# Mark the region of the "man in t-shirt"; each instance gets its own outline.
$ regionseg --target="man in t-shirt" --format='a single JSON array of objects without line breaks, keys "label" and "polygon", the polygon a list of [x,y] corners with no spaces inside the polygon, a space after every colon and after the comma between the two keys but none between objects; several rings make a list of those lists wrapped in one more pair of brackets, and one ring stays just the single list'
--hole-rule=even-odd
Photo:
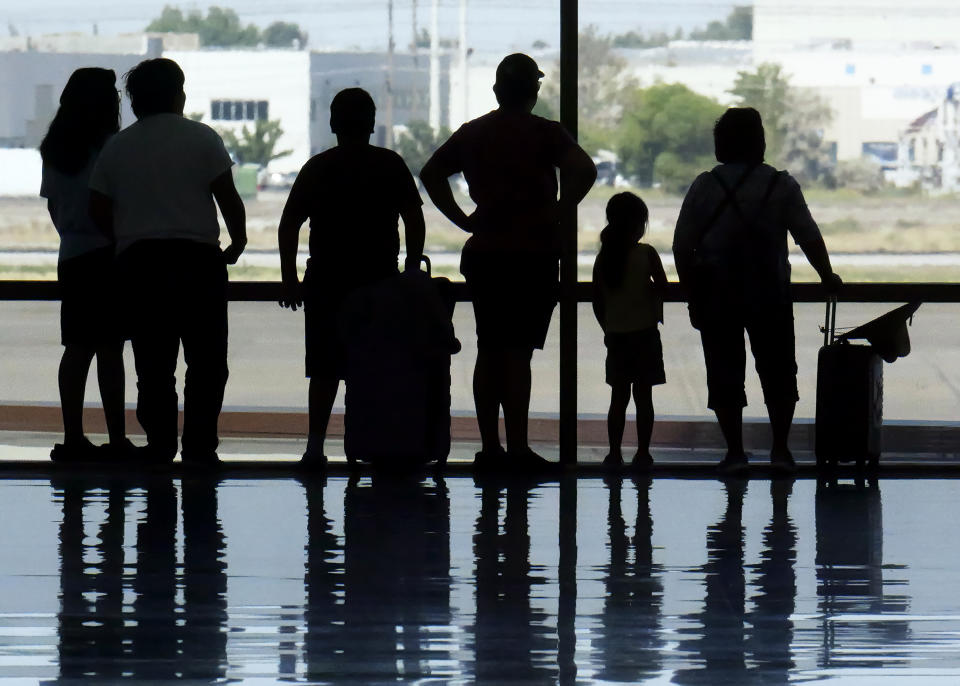
[{"label": "man in t-shirt", "polygon": [[[422,202],[413,177],[401,157],[390,150],[370,145],[369,140],[375,124],[375,105],[370,95],[359,87],[340,90],[331,103],[330,127],[337,138],[337,145],[311,158],[298,174],[283,211],[278,231],[284,294],[279,305],[294,309],[303,304],[305,315],[306,373],[309,380],[309,436],[303,464],[320,470],[327,464],[323,449],[329,418],[339,385],[344,376],[345,354],[337,335],[336,325],[344,298],[355,289],[398,273],[399,236],[398,221],[403,220],[407,255],[405,269],[419,269],[425,234]],[[300,228],[310,218],[309,257],[302,288],[297,274],[296,261]]]},{"label": "man in t-shirt", "polygon": [[[148,439],[144,460],[165,464],[176,457],[178,402],[175,372],[181,341],[187,366],[184,394],[184,422],[181,457],[185,464],[208,466],[218,463],[217,425],[227,378],[227,265],[236,263],[246,244],[245,209],[232,179],[232,162],[219,135],[212,128],[184,117],[184,73],[174,61],[160,58],[143,61],[126,76],[126,87],[137,122],[108,140],[91,175],[91,213],[100,227],[114,236],[138,378],[137,415]],[[221,251],[217,206],[222,214],[232,243]]]},{"label": "man in t-shirt", "polygon": [[[463,125],[436,151],[421,172],[420,179],[434,204],[450,221],[471,235],[464,247],[460,266],[471,292],[477,326],[478,354],[474,375],[474,395],[482,445],[476,461],[479,466],[497,466],[505,456],[498,435],[499,408],[504,408],[509,462],[516,468],[541,468],[549,463],[529,449],[527,430],[533,349],[542,349],[558,293],[558,266],[560,250],[559,218],[573,210],[590,189],[597,175],[593,162],[559,123],[533,115],[542,75],[532,58],[519,53],[507,56],[497,68],[494,90],[500,108]],[[451,175],[463,172],[477,210],[468,216],[457,203],[448,182]]]}]

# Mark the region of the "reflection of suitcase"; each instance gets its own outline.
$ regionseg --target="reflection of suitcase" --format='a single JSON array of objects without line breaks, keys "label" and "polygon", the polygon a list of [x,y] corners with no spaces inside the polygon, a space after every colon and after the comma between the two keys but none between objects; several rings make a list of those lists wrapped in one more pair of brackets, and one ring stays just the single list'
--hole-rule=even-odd
[{"label": "reflection of suitcase", "polygon": [[345,410],[345,451],[349,460],[399,464],[415,464],[434,461],[445,463],[450,448],[450,354],[460,349],[452,326],[452,308],[442,295],[447,279],[431,279],[426,272],[405,272],[399,275],[360,289],[349,296],[343,307],[340,328],[347,352]]},{"label": "reflection of suitcase", "polygon": [[824,345],[819,352],[817,378],[815,451],[819,467],[844,462],[856,462],[859,467],[868,461],[873,468],[878,464],[881,451],[881,437],[883,394],[883,376],[882,361],[871,345],[854,345],[845,340],[835,341],[836,299],[827,301],[827,315],[824,330]]}]

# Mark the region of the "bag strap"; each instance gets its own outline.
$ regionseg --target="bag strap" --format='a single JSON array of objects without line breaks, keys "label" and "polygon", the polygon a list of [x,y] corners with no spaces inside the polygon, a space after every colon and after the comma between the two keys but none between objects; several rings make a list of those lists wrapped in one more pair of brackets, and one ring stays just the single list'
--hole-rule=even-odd
[{"label": "bag strap", "polygon": [[726,194],[725,201],[731,205],[739,217],[748,234],[753,232],[755,226],[783,172],[775,171],[769,180],[760,202],[752,218],[747,217],[736,197],[736,193],[745,179],[746,173],[732,189],[717,171],[712,169],[711,174],[717,181]]},{"label": "bag strap", "polygon": [[758,165],[752,165],[745,170],[731,190],[722,178],[715,170],[711,170],[710,174],[714,179],[718,181],[725,194],[725,196],[717,206],[702,227],[699,233],[698,245],[702,242],[704,238],[727,207],[731,200],[735,200],[735,195],[751,174]]}]

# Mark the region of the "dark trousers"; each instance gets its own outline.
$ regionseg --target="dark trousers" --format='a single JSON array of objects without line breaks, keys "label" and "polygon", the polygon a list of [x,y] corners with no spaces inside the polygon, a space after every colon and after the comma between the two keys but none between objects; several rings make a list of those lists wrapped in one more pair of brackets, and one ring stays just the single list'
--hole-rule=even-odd
[{"label": "dark trousers", "polygon": [[138,241],[120,255],[120,269],[126,294],[131,338],[138,381],[137,417],[146,434],[149,446],[172,457],[176,454],[178,402],[175,373],[181,342],[187,367],[184,388],[184,417],[182,452],[184,457],[203,456],[215,451],[218,445],[217,425],[228,375],[227,358],[227,335],[226,266],[218,247],[186,240],[156,240]]}]

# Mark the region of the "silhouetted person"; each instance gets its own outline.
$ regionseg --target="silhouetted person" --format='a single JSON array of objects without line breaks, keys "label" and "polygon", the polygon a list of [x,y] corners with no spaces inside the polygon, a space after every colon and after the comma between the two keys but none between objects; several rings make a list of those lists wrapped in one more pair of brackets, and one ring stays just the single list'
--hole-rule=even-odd
[{"label": "silhouetted person", "polygon": [[739,472],[748,466],[742,438],[742,409],[746,406],[744,329],[749,337],[773,431],[771,465],[789,472],[796,468],[788,446],[788,436],[798,396],[796,377],[795,343],[787,241],[789,231],[829,291],[840,286],[840,278],[833,273],[826,247],[797,182],[788,174],[763,163],[766,143],[760,114],[752,108],[731,108],[718,120],[714,129],[715,151],[719,165],[697,177],[685,197],[676,226],[673,248],[678,276],[688,296],[691,322],[701,333],[707,374],[708,405],[716,414],[727,445],[727,454],[718,467],[724,472]]},{"label": "silhouetted person", "polygon": [[[127,74],[126,87],[137,122],[110,139],[103,149],[91,176],[91,212],[99,225],[115,237],[122,287],[126,301],[138,380],[137,416],[149,441],[141,459],[163,464],[176,458],[178,402],[175,371],[181,341],[187,367],[184,392],[184,423],[181,457],[185,463],[208,466],[217,463],[217,425],[227,378],[227,264],[235,264],[246,244],[245,210],[232,178],[232,162],[219,135],[212,128],[184,117],[184,74],[175,62],[163,58],[143,61]],[[222,214],[232,243],[220,250],[217,206]]]},{"label": "silhouetted person", "polygon": [[476,613],[473,633],[475,657],[474,672],[476,684],[532,683],[557,684],[558,672],[554,656],[559,645],[545,626],[547,618],[544,612],[531,606],[531,596],[535,584],[543,584],[547,580],[533,574],[534,570],[530,560],[530,538],[528,514],[531,484],[512,482],[505,489],[505,513],[502,528],[500,522],[500,512],[503,501],[500,484],[485,480],[481,485],[480,504],[474,539]]},{"label": "silhouetted person", "polygon": [[[560,124],[532,115],[542,75],[532,58],[522,54],[508,55],[498,66],[494,90],[500,108],[464,125],[433,154],[419,176],[433,203],[450,221],[471,235],[464,246],[460,268],[470,289],[476,319],[478,346],[473,388],[482,447],[476,458],[477,466],[498,466],[505,461],[498,430],[499,411],[503,408],[510,465],[522,469],[544,467],[548,462],[529,448],[527,427],[531,385],[531,359],[533,350],[543,348],[558,293],[558,264],[560,249],[559,218],[571,212],[590,189],[597,174],[592,161]],[[468,216],[456,202],[448,178],[462,171],[477,209]],[[556,170],[560,169],[559,198]]]},{"label": "silhouetted person", "polygon": [[797,531],[789,515],[788,504],[793,485],[792,480],[772,480],[770,486],[772,513],[770,522],[763,532],[763,547],[760,564],[756,566],[756,583],[759,593],[752,598],[754,608],[748,620],[752,628],[747,642],[759,675],[758,683],[766,684],[786,684],[795,665],[791,653],[794,632],[792,617],[795,611],[797,590],[796,573],[796,559]]},{"label": "silhouetted person", "polygon": [[675,671],[673,682],[681,684],[714,684],[719,683],[742,684],[747,682],[745,615],[744,528],[742,522],[743,501],[748,482],[740,480],[731,480],[724,483],[726,494],[726,508],[720,521],[707,529],[707,562],[701,569],[706,589],[703,611],[688,618],[699,621],[698,638],[680,642],[681,650],[696,651],[696,667]]},{"label": "silhouetted person", "polygon": [[[72,73],[60,97],[60,106],[40,147],[43,167],[40,195],[47,198],[48,210],[61,240],[57,270],[61,299],[61,340],[64,350],[59,369],[59,387],[64,429],[64,443],[55,445],[50,457],[57,461],[119,458],[130,452],[131,444],[125,435],[123,346],[112,240],[97,227],[90,216],[89,178],[99,152],[108,139],[120,129],[120,112],[115,73],[110,69],[82,68]],[[97,450],[84,434],[82,414],[87,376],[94,356],[97,360],[97,375],[109,436],[106,450]]]},{"label": "silhouetted person", "polygon": [[636,407],[638,448],[631,464],[636,469],[649,469],[653,462],[649,449],[654,420],[652,387],[666,382],[658,323],[663,321],[663,293],[667,280],[659,255],[652,246],[639,242],[646,231],[649,213],[646,204],[634,194],[625,192],[612,197],[606,207],[607,225],[601,233],[601,247],[593,269],[593,310],[604,334],[606,348],[605,379],[611,390],[608,424],[609,453],[604,460],[605,467],[616,469],[623,467],[622,444],[626,412],[632,392]]},{"label": "silhouetted person", "polygon": [[[407,256],[404,268],[419,270],[425,233],[420,196],[413,178],[402,158],[392,151],[370,145],[369,139],[375,125],[375,104],[367,92],[357,87],[340,91],[331,102],[330,124],[338,145],[311,158],[299,172],[282,213],[278,233],[284,294],[279,305],[294,309],[303,304],[305,315],[306,372],[309,382],[309,436],[303,464],[321,469],[327,464],[323,446],[332,407],[345,369],[345,351],[337,333],[337,323],[344,299],[357,288],[397,274],[399,246],[398,220],[403,218]],[[302,287],[297,274],[296,259],[301,225],[310,218],[309,257]]]},{"label": "silhouetted person", "polygon": [[637,509],[634,538],[631,545],[622,511],[622,480],[616,476],[605,479],[608,491],[608,535],[609,563],[604,570],[605,596],[597,644],[601,666],[596,678],[602,681],[637,683],[653,678],[663,668],[660,653],[664,643],[659,636],[662,592],[661,567],[653,563],[652,528],[649,494],[652,481],[648,478],[636,481]]}]

